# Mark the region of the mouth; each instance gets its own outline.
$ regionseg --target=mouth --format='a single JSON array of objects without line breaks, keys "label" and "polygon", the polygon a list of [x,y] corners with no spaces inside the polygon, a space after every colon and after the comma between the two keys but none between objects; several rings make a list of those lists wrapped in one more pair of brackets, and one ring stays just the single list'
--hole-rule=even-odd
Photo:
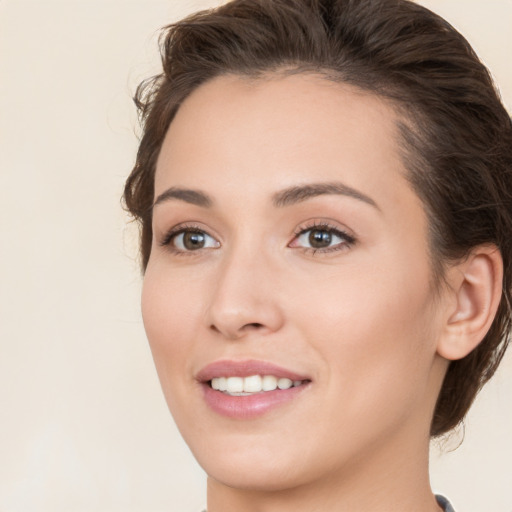
[{"label": "mouth", "polygon": [[277,407],[292,401],[310,387],[312,381],[309,377],[267,362],[259,361],[232,361],[222,360],[208,365],[200,371],[196,377],[203,390],[203,396],[208,406],[215,412],[223,416],[239,419],[251,419],[264,414]]},{"label": "mouth", "polygon": [[224,393],[231,396],[250,396],[257,393],[265,393],[277,390],[286,390],[295,387],[299,387],[311,381],[307,380],[292,380],[286,377],[278,377],[274,375],[252,375],[247,377],[229,376],[216,377],[208,381],[208,385],[214,390]]}]

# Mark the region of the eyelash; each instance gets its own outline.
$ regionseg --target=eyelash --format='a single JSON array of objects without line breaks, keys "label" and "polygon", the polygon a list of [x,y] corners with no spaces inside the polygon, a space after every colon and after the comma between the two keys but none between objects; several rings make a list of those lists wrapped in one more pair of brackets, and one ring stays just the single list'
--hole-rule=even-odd
[{"label": "eyelash", "polygon": [[[313,223],[301,226],[294,232],[294,238],[288,247],[302,235],[312,230],[323,231],[338,237],[344,241],[331,247],[321,248],[306,247],[296,246],[295,248],[300,249],[304,252],[313,255],[317,253],[329,253],[347,249],[351,247],[356,243],[356,239],[345,231],[328,223],[315,221]],[[213,238],[202,228],[197,225],[191,224],[181,224],[169,230],[160,242],[159,245],[166,248],[176,255],[185,256],[193,256],[196,251],[192,250],[185,251],[177,248],[172,243],[175,238],[181,234],[188,233],[194,233],[205,234],[209,237]]]},{"label": "eyelash", "polygon": [[324,231],[338,237],[344,241],[330,247],[323,248],[303,247],[298,247],[307,253],[313,255],[319,252],[322,253],[329,253],[347,249],[353,246],[356,242],[356,238],[345,231],[328,223],[320,221],[315,221],[315,222],[301,226],[295,231],[294,241],[298,239],[302,235],[310,231],[316,230],[319,231]]},{"label": "eyelash", "polygon": [[181,234],[188,233],[194,233],[205,234],[211,236],[202,228],[197,225],[193,224],[181,224],[176,226],[168,231],[160,242],[159,244],[161,247],[165,247],[175,255],[182,256],[193,256],[195,252],[199,252],[200,251],[184,251],[177,248],[172,243],[175,238]]}]

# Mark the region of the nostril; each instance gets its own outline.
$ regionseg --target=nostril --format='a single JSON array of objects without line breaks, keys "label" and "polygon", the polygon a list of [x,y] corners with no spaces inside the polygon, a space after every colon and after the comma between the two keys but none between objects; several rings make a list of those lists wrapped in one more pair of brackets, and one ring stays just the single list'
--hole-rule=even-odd
[{"label": "nostril", "polygon": [[[251,323],[247,323],[240,328],[236,330],[238,334],[232,334],[237,338],[244,335],[242,334],[245,332],[255,330],[259,330],[264,328],[264,324],[255,322]],[[214,324],[210,325],[210,330],[215,331],[213,332],[220,333],[224,331],[218,327]]]},{"label": "nostril", "polygon": [[251,323],[247,324],[243,327],[250,329],[259,329],[263,327],[263,324],[259,323]]}]

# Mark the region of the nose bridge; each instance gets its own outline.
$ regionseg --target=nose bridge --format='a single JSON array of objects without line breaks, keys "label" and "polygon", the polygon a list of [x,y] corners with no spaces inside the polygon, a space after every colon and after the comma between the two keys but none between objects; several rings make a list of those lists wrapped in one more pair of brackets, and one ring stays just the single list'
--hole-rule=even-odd
[{"label": "nose bridge", "polygon": [[279,329],[283,321],[276,294],[276,276],[273,277],[272,264],[268,255],[253,246],[251,251],[250,244],[242,244],[230,249],[218,269],[214,291],[211,296],[207,318],[210,328],[231,339],[237,339],[255,330],[262,334],[273,332]]}]

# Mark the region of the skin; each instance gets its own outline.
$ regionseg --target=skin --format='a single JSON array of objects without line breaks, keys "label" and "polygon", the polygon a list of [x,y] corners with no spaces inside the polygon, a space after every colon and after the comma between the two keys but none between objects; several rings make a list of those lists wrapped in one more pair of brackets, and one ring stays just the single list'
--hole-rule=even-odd
[{"label": "skin", "polygon": [[[190,197],[161,199],[154,207],[152,250],[144,281],[142,304],[144,322],[164,394],[181,434],[208,475],[208,512],[403,511],[431,512],[439,510],[430,488],[428,474],[429,427],[435,403],[450,358],[460,357],[481,339],[480,331],[461,346],[461,320],[476,317],[477,301],[460,300],[460,289],[469,297],[479,297],[464,277],[474,271],[475,282],[498,282],[490,250],[449,273],[450,287],[434,293],[424,207],[407,182],[397,143],[396,113],[380,98],[310,75],[274,76],[254,81],[231,76],[220,77],[195,90],[180,108],[169,129],[157,163],[155,198],[174,187],[205,192],[211,200],[208,206],[191,204]],[[209,409],[194,375],[207,364],[220,359],[268,361],[311,377],[312,383],[299,397],[259,417],[248,420],[226,418]],[[343,194],[320,194],[292,204],[274,205],[275,194],[292,186],[333,182],[345,184],[371,201]],[[349,243],[343,236],[333,239],[330,251],[311,251],[307,230],[320,224],[345,232],[356,241]],[[206,247],[186,251],[179,236],[169,239],[169,230],[183,225],[206,233]],[[477,324],[484,330],[489,321]]]}]

